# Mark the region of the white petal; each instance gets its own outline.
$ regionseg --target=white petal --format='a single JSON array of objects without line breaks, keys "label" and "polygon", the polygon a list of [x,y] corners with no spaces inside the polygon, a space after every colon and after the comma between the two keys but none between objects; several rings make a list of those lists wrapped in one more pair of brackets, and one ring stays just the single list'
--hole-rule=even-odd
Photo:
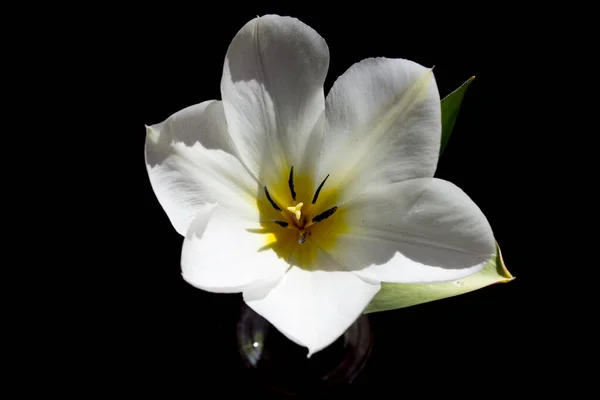
[{"label": "white petal", "polygon": [[395,182],[421,177],[432,177],[436,169],[441,139],[441,110],[439,94],[432,70],[408,60],[377,58],[364,60],[350,67],[334,84],[326,100],[326,123],[319,177],[331,174],[327,185],[343,187],[339,201],[348,200],[365,191]]},{"label": "white petal", "polygon": [[361,277],[386,282],[411,283],[449,281],[465,277],[478,271],[493,257],[495,250],[495,240],[489,223],[479,208],[461,189],[449,182],[432,178],[422,178],[397,183],[366,194],[345,205],[347,228],[337,239],[337,245],[328,251],[334,259],[348,267]]},{"label": "white petal", "polygon": [[333,264],[327,255],[321,253],[318,270],[305,270],[295,266],[290,269],[276,286],[264,297],[249,295],[244,291],[244,299],[251,308],[270,322],[283,334],[295,343],[308,348],[308,356],[327,347],[340,337],[360,315],[380,288],[380,283],[369,283]]},{"label": "white petal", "polygon": [[270,282],[273,286],[288,268],[288,263],[280,258],[272,250],[264,248],[269,242],[269,235],[253,233],[250,231],[260,226],[238,217],[217,206],[205,206],[202,212],[198,213],[185,238],[182,251],[181,264],[183,277],[187,282],[196,287],[207,291],[225,293],[240,292],[255,285],[263,285]]},{"label": "white petal", "polygon": [[237,33],[228,50],[224,66],[221,88],[225,111],[231,135],[239,150],[241,159],[260,181],[267,185],[281,176],[269,176],[283,170],[288,171],[292,165],[298,168],[303,159],[308,137],[315,123],[324,110],[324,98],[323,85],[329,64],[329,51],[324,39],[311,28],[294,18],[267,15],[250,21]]},{"label": "white petal", "polygon": [[181,235],[185,235],[197,212],[208,203],[217,203],[237,209],[243,214],[253,209],[258,186],[251,176],[244,168],[235,155],[235,149],[228,134],[222,103],[218,101],[207,101],[179,111],[161,123],[148,127],[145,146],[146,164],[151,184],[158,199],[174,227]]}]

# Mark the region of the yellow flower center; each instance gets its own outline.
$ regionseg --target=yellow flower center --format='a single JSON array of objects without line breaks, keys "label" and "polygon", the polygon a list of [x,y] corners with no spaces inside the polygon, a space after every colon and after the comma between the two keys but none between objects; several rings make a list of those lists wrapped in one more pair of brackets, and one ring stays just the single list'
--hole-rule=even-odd
[{"label": "yellow flower center", "polygon": [[344,230],[344,212],[335,205],[337,194],[336,188],[323,189],[329,175],[328,174],[315,191],[311,178],[304,176],[294,177],[294,169],[292,166],[286,183],[284,179],[270,187],[263,186],[264,196],[259,196],[257,203],[260,213],[262,229],[253,231],[266,235],[266,245],[259,250],[274,250],[279,256],[292,264],[305,268],[312,268],[318,252],[321,250],[325,251],[334,244],[337,234]]}]

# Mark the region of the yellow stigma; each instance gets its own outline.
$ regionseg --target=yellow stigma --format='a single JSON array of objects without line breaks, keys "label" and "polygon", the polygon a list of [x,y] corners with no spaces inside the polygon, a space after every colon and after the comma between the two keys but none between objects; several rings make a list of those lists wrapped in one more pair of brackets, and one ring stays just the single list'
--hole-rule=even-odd
[{"label": "yellow stigma", "polygon": [[301,209],[303,205],[303,202],[301,202],[294,206],[287,207],[287,210],[295,214],[295,215],[298,221],[301,217]]}]

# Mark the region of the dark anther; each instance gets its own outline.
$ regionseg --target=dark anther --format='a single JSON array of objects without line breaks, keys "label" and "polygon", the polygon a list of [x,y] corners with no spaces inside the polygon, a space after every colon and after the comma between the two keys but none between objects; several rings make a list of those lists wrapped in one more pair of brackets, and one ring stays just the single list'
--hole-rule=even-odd
[{"label": "dark anther", "polygon": [[314,223],[320,222],[328,218],[336,212],[338,207],[336,206],[333,207],[319,214],[312,219],[312,222],[316,222]]},{"label": "dark anther", "polygon": [[273,220],[273,222],[280,226],[285,228],[289,226],[288,222],[277,220]]},{"label": "dark anther", "polygon": [[295,202],[296,199],[296,193],[294,188],[294,184],[293,177],[294,168],[292,165],[289,177],[288,183],[292,197]]},{"label": "dark anther", "polygon": [[278,211],[282,211],[280,207],[274,202],[269,193],[266,186],[265,185],[264,190],[265,194],[268,200],[274,208]]},{"label": "dark anther", "polygon": [[313,198],[312,200],[312,204],[315,204],[317,200],[321,190],[325,182],[328,178],[329,177],[329,173],[319,186],[315,193]]},{"label": "dark anther", "polygon": [[306,240],[306,232],[303,232],[299,240],[299,244],[303,244]]}]

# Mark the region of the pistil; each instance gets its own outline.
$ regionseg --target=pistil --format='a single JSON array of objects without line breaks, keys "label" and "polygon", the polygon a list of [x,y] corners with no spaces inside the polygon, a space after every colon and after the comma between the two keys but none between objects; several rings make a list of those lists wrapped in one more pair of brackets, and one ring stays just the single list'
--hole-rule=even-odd
[{"label": "pistil", "polygon": [[302,201],[295,206],[291,206],[287,207],[287,210],[294,214],[297,220],[300,221],[301,217],[301,209],[304,204],[303,203]]}]

